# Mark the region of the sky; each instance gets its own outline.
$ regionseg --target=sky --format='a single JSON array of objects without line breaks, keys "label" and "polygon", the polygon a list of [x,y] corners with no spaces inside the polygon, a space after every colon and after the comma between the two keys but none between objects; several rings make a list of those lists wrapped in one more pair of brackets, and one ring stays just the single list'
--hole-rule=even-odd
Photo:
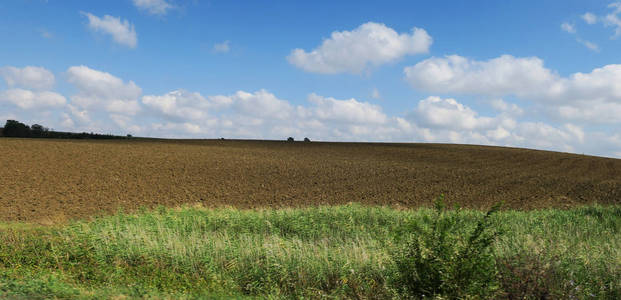
[{"label": "sky", "polygon": [[522,147],[621,158],[621,1],[558,1],[261,1],[145,0],[92,1],[72,0],[5,0],[0,3],[0,122],[11,118],[29,124],[37,123],[56,130],[174,138],[304,139],[330,141],[459,143]]}]

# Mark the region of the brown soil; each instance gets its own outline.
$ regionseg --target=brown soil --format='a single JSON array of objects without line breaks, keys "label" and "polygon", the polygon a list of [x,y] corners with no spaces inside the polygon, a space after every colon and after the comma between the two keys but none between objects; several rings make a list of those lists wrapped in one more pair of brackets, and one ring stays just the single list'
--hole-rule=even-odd
[{"label": "brown soil", "polygon": [[203,140],[199,141],[149,140],[119,140],[115,141],[19,139],[1,138],[0,143],[0,221],[29,221],[62,220],[116,212],[121,207],[127,210],[158,205],[176,206],[185,203],[201,203],[207,206],[229,205],[241,208],[299,206],[355,202],[412,207],[430,204],[433,198],[445,193],[447,201],[474,208],[485,208],[502,199],[506,208],[525,209],[572,206],[590,203],[621,204],[621,160],[553,152],[497,147],[431,144],[385,144],[247,141]]}]

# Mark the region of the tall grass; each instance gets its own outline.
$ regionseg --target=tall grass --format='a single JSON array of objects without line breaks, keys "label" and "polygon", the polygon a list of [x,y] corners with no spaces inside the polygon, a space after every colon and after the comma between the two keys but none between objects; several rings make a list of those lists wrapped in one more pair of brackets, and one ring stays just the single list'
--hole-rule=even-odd
[{"label": "tall grass", "polygon": [[[412,249],[412,240],[424,236],[436,224],[450,219],[452,223],[441,231],[445,239],[460,248],[480,225],[486,212],[470,210],[447,210],[440,214],[432,209],[399,210],[383,207],[353,205],[294,209],[236,210],[231,208],[209,209],[188,206],[176,209],[163,208],[131,214],[124,213],[53,227],[38,227],[7,224],[0,226],[0,297],[110,298],[118,296],[172,298],[226,297],[319,298],[359,298],[380,299],[422,296],[404,287],[403,254]],[[484,298],[563,297],[614,299],[621,296],[621,207],[590,206],[568,210],[501,211],[487,217],[483,229],[503,231],[489,240],[487,254],[470,261],[486,259],[480,267],[492,273],[483,284],[464,289],[462,295]],[[448,297],[455,294],[439,289],[427,296]],[[448,270],[459,270],[448,260],[444,260]]]}]

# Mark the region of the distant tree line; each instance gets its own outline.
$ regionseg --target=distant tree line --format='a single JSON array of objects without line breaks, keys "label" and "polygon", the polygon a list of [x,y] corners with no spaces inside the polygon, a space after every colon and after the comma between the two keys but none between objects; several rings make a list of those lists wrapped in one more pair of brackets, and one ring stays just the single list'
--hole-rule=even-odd
[{"label": "distant tree line", "polygon": [[3,128],[0,128],[0,136],[9,137],[36,138],[51,138],[74,139],[120,139],[131,138],[131,135],[123,136],[117,136],[109,134],[104,134],[81,132],[83,133],[65,132],[55,131],[38,124],[34,124],[30,126],[15,120],[7,120]]}]

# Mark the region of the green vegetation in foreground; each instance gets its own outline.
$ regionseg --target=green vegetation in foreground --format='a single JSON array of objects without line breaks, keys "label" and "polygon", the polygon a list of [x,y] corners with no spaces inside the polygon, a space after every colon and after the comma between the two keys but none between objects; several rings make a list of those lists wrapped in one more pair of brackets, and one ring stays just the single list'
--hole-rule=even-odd
[{"label": "green vegetation in foreground", "polygon": [[195,207],[172,209],[161,208],[134,214],[120,214],[56,227],[42,227],[7,224],[0,226],[0,298],[111,298],[115,297],[190,298],[252,297],[293,298],[403,298],[407,297],[478,298],[536,298],[621,299],[621,207],[592,206],[568,210],[502,211],[485,216],[481,211],[432,209],[400,210],[383,207],[369,207],[354,204],[346,206],[264,210],[209,209]]}]

